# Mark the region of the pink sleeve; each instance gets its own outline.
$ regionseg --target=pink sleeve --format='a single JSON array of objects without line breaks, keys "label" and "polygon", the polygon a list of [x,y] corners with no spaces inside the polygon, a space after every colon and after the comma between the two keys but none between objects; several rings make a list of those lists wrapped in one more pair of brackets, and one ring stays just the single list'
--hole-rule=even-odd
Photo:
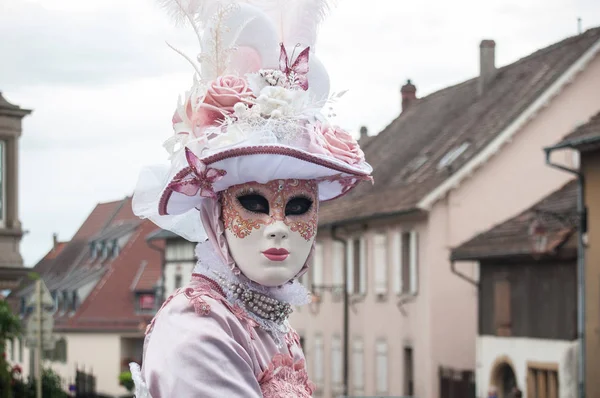
[{"label": "pink sleeve", "polygon": [[219,303],[207,297],[206,302],[211,305],[211,314],[204,316],[196,314],[193,307],[185,297],[181,295],[172,300],[161,312],[157,319],[147,345],[143,365],[143,373],[152,398],[216,398],[233,397],[262,398],[261,390],[253,370],[249,339],[235,316]]}]

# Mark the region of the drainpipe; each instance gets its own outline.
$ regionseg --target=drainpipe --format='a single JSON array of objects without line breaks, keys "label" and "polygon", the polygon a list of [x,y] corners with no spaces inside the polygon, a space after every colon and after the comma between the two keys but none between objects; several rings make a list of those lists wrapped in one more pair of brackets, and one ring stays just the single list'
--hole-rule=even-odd
[{"label": "drainpipe", "polygon": [[578,316],[577,316],[579,348],[578,397],[585,398],[586,365],[585,360],[586,355],[585,344],[585,308],[586,304],[585,299],[585,251],[584,236],[587,232],[587,210],[585,204],[585,183],[583,174],[580,171],[557,164],[551,162],[550,157],[553,150],[564,148],[553,147],[544,149],[546,156],[546,164],[552,167],[574,175],[578,178],[578,189],[577,210],[579,222],[577,269],[578,275]]},{"label": "drainpipe", "polygon": [[165,299],[165,270],[166,258],[165,254],[166,248],[166,239],[165,242],[165,248],[160,248],[162,247],[157,246],[153,243],[152,239],[147,239],[146,241],[149,247],[154,250],[158,251],[161,255],[161,280],[160,295],[159,299],[156,304],[156,309],[160,308]]},{"label": "drainpipe", "polygon": [[331,230],[332,232],[332,240],[339,242],[344,246],[344,252],[343,283],[343,358],[343,392],[342,396],[348,396],[349,390],[349,363],[348,359],[349,345],[349,298],[347,282],[348,277],[347,272],[348,272],[347,255],[347,241],[337,236],[338,226],[333,226]]},{"label": "drainpipe", "polygon": [[478,288],[479,287],[479,283],[475,280],[462,273],[456,269],[455,260],[451,260],[451,272],[462,279]]}]

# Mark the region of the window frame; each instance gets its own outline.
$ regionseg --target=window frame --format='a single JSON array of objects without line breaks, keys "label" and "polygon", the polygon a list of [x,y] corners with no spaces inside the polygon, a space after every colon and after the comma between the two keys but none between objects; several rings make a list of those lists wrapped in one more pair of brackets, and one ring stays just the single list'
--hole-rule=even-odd
[{"label": "window frame", "polygon": [[314,335],[314,350],[313,355],[314,377],[314,382],[318,390],[322,390],[324,386],[325,377],[324,356],[324,339],[322,334],[318,333]]},{"label": "window frame", "polygon": [[[375,343],[375,379],[376,395],[388,395],[389,391],[389,346],[386,339],[380,336]],[[381,366],[383,361],[383,369]]]},{"label": "window frame", "polygon": [[364,346],[364,342],[362,337],[354,337],[352,347],[352,391],[354,395],[365,395],[365,387]]},{"label": "window frame", "polygon": [[377,231],[373,236],[372,242],[373,252],[373,269],[374,267],[373,287],[375,295],[380,299],[384,299],[387,295],[389,291],[388,274],[389,274],[388,243],[389,239],[387,231]]},{"label": "window frame", "polygon": [[[347,238],[346,258],[347,278],[347,290],[350,295],[361,295],[363,296],[367,294],[367,252],[368,248],[366,235],[358,235]],[[357,241],[358,243],[358,260],[355,259],[357,252],[356,254]]]},{"label": "window frame", "polygon": [[[526,378],[527,388],[527,398],[558,398],[560,389],[560,374],[558,364],[554,363],[527,362],[527,374]],[[544,388],[538,395],[538,384],[542,384]]]},{"label": "window frame", "polygon": [[413,228],[402,228],[396,230],[393,235],[392,254],[391,258],[393,266],[393,285],[394,293],[398,296],[414,296],[418,295],[419,285],[419,234],[417,230]]},{"label": "window frame", "polygon": [[331,381],[332,389],[334,393],[339,393],[343,391],[343,344],[341,336],[337,334],[332,335],[331,350]]},{"label": "window frame", "polygon": [[6,178],[7,174],[6,170],[8,166],[6,152],[7,154],[7,141],[4,139],[0,139],[0,228],[4,228],[7,226],[6,221],[7,216],[6,205],[7,199]]}]

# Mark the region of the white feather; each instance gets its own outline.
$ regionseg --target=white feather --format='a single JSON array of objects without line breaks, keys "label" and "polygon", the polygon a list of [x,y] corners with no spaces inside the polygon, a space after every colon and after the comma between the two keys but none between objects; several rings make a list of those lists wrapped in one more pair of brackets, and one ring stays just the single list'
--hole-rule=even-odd
[{"label": "white feather", "polygon": [[202,26],[205,24],[219,4],[223,3],[223,0],[157,0],[159,6],[165,10],[167,15],[173,19],[177,23],[193,23],[195,22]]},{"label": "white feather", "polygon": [[295,44],[300,44],[303,46],[311,46],[311,50],[314,51],[314,46],[316,42],[318,30],[320,25],[327,17],[330,11],[335,5],[335,0],[298,0],[295,8],[293,18],[287,30],[286,39],[290,45]]},{"label": "white feather", "polygon": [[304,46],[314,46],[318,29],[320,25],[329,13],[330,9],[335,5],[336,0],[242,0],[265,11],[269,16],[277,30],[279,34],[279,40],[289,46],[294,46],[297,44]]}]

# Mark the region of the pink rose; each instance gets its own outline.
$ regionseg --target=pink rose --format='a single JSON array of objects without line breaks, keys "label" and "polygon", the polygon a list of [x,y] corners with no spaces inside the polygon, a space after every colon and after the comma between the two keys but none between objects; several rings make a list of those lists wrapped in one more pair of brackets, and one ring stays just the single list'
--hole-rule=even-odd
[{"label": "pink rose", "polygon": [[334,157],[351,165],[357,164],[364,160],[364,153],[360,148],[357,141],[347,132],[337,126],[317,124],[311,138],[309,146],[309,150],[314,153],[326,154]]},{"label": "pink rose", "polygon": [[239,102],[245,102],[253,95],[245,79],[235,76],[227,75],[218,78],[210,84],[200,108],[193,117],[193,124],[196,126],[208,126],[213,124],[218,121],[223,119],[223,116],[233,113],[234,105]]}]

